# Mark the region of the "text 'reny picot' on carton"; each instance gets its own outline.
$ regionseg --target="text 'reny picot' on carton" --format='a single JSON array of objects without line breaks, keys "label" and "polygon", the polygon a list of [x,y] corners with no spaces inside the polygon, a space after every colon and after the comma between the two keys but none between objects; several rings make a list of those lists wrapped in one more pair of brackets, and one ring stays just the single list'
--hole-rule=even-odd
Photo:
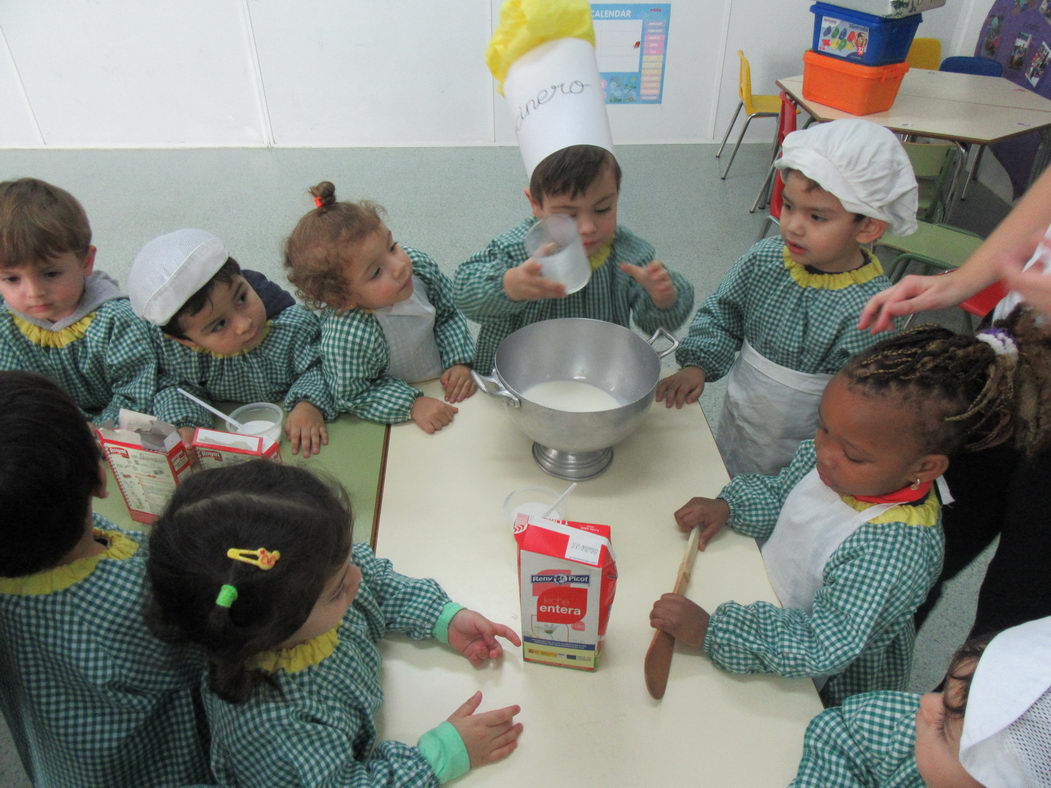
[{"label": "text 'reny picot' on carton", "polygon": [[279,443],[260,436],[247,435],[203,428],[196,428],[192,444],[202,469],[225,467],[255,459],[265,459],[281,462]]},{"label": "text 'reny picot' on carton", "polygon": [[617,573],[610,526],[548,519],[520,514],[515,520],[514,533],[518,546],[519,581],[522,619],[523,659],[529,661],[587,670],[597,668],[616,587]]},{"label": "text 'reny picot' on carton", "polygon": [[107,426],[98,428],[97,432],[101,447],[133,520],[150,524],[160,516],[176,486],[191,469],[190,457],[176,428],[150,415],[120,409],[117,427]]}]

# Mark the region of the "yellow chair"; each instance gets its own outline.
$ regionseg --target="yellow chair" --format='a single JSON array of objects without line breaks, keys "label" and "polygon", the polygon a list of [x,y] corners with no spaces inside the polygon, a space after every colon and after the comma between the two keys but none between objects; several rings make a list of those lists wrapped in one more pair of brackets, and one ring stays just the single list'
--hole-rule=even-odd
[{"label": "yellow chair", "polygon": [[907,55],[906,61],[910,67],[933,70],[938,70],[941,62],[941,43],[939,39],[933,38],[914,38]]},{"label": "yellow chair", "polygon": [[776,95],[753,95],[751,88],[751,78],[749,61],[745,58],[742,50],[737,51],[740,60],[739,79],[739,95],[740,101],[717,153],[716,158],[721,156],[731,131],[743,106],[747,116],[746,120],[734,147],[731,157],[720,177],[725,180],[751,120],[756,117],[765,117],[778,118],[780,111],[780,98]]}]

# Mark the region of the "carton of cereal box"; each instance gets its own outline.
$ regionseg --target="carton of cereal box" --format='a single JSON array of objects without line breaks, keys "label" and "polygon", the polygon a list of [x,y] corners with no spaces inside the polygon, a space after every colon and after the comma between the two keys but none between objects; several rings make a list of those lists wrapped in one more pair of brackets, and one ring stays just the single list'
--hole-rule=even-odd
[{"label": "carton of cereal box", "polygon": [[117,427],[104,426],[97,429],[100,444],[133,520],[146,523],[154,522],[162,512],[176,486],[191,469],[190,457],[176,428],[149,415],[120,409]]},{"label": "carton of cereal box", "polygon": [[609,526],[566,521],[557,521],[519,513],[515,521],[514,534],[517,542],[522,620],[523,656],[524,660],[587,670],[596,670],[615,592],[617,573]]},{"label": "carton of cereal box", "polygon": [[268,459],[281,462],[279,443],[260,436],[247,435],[203,428],[196,428],[192,444],[202,469],[225,467],[255,459]]}]

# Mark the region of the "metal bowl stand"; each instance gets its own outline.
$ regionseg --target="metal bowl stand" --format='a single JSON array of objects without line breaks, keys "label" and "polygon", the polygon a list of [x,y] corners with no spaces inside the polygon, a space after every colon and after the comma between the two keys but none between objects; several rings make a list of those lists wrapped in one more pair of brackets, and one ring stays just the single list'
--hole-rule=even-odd
[{"label": "metal bowl stand", "polygon": [[552,449],[535,442],[532,446],[532,455],[542,470],[552,476],[571,481],[581,481],[591,479],[600,475],[608,468],[613,458],[613,447],[593,451],[573,452]]}]

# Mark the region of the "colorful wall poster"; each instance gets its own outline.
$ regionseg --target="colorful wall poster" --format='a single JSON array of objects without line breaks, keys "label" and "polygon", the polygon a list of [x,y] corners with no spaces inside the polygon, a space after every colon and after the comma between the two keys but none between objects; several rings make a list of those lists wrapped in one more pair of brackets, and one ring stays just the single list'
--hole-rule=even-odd
[{"label": "colorful wall poster", "polygon": [[600,74],[607,104],[660,104],[662,99],[671,4],[591,4],[596,40],[596,52]]}]

